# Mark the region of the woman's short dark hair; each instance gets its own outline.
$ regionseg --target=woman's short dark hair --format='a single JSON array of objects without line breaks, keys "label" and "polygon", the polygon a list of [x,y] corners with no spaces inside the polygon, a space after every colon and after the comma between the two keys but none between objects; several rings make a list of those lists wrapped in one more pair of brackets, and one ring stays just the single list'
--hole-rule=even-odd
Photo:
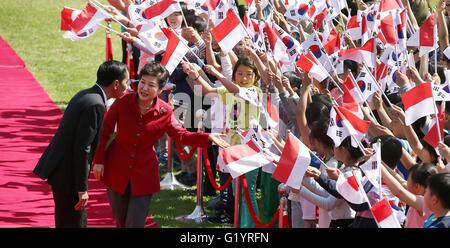
[{"label": "woman's short dark hair", "polygon": [[305,111],[305,115],[308,125],[311,126],[314,122],[318,121],[322,121],[328,123],[329,123],[329,113],[330,111],[328,107],[323,103],[319,101],[315,101],[313,100],[312,102],[308,104]]},{"label": "woman's short dark hair", "polygon": [[258,70],[254,62],[248,58],[244,57],[240,57],[236,63],[233,69],[232,78],[233,82],[235,79],[235,75],[237,71],[237,68],[241,65],[245,66],[250,67],[255,75],[255,79],[257,83],[258,82],[260,78],[260,75]]},{"label": "woman's short dark hair", "polygon": [[327,134],[328,126],[328,122],[326,122],[322,120],[323,121],[318,121],[314,122],[311,126],[311,130],[310,137],[318,141],[328,148],[332,150],[334,146],[334,142]]},{"label": "woman's short dark hair", "polygon": [[97,72],[97,78],[96,83],[100,85],[101,86],[107,87],[112,84],[115,80],[121,81],[125,79],[127,71],[128,71],[126,64],[123,63],[118,61],[112,60],[111,61],[107,61],[101,64],[98,69]]},{"label": "woman's short dark hair", "polygon": [[427,182],[427,186],[431,194],[437,196],[441,203],[443,208],[448,209],[450,209],[450,173],[442,173],[438,174],[432,175],[428,178]]},{"label": "woman's short dark hair", "polygon": [[146,75],[149,76],[153,76],[157,78],[158,78],[158,82],[159,88],[163,88],[165,85],[168,79],[169,75],[166,69],[158,62],[152,62],[148,63],[141,69],[139,77],[141,78]]},{"label": "woman's short dark hair", "polygon": [[435,165],[434,165],[430,163],[419,163],[412,166],[409,170],[409,176],[413,182],[422,186],[425,187],[427,186],[427,181],[430,176],[436,174],[437,172]]},{"label": "woman's short dark hair", "polygon": [[[364,155],[360,148],[357,146],[358,147],[353,147],[351,144],[351,136],[347,137],[341,142],[339,148],[343,148],[347,150],[351,159],[354,161],[360,162],[359,161]],[[364,147],[365,147],[365,143],[363,142],[361,142],[363,146]]]}]

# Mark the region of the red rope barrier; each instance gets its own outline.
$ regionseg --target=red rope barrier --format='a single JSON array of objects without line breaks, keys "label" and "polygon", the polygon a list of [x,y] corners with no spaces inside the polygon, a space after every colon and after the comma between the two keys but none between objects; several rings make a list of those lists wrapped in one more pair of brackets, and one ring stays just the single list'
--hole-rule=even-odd
[{"label": "red rope barrier", "polygon": [[208,152],[206,148],[203,148],[203,152],[205,161],[205,165],[207,173],[209,180],[214,188],[217,190],[222,191],[226,189],[230,184],[232,181],[232,177],[230,176],[226,182],[221,186],[219,186],[215,180],[215,179],[212,172],[210,163],[208,155]]},{"label": "red rope barrier", "polygon": [[269,228],[274,226],[279,217],[279,214],[280,208],[278,207],[274,215],[268,224],[264,224],[260,222],[260,221],[256,215],[255,210],[254,211],[252,204],[251,206],[250,194],[249,196],[247,181],[245,175],[242,175],[242,185],[247,206],[250,212],[250,215],[257,228]]},{"label": "red rope barrier", "polygon": [[175,143],[176,149],[180,158],[181,159],[186,161],[187,160],[191,159],[196,150],[197,147],[192,147],[189,153],[189,154],[186,155],[182,149],[181,144],[180,144],[176,142]]}]

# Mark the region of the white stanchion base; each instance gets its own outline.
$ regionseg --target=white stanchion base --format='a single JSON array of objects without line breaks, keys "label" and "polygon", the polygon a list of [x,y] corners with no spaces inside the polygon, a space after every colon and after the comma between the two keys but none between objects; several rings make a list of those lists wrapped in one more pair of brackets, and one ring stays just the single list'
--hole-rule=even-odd
[{"label": "white stanchion base", "polygon": [[197,205],[192,213],[188,215],[184,216],[180,216],[176,218],[177,220],[185,222],[191,222],[202,223],[206,221],[207,221],[207,216],[202,206],[201,205]]},{"label": "white stanchion base", "polygon": [[175,177],[175,176],[172,172],[168,172],[164,178],[160,182],[160,187],[161,189],[178,190],[185,190],[190,188],[179,182],[178,181]]}]

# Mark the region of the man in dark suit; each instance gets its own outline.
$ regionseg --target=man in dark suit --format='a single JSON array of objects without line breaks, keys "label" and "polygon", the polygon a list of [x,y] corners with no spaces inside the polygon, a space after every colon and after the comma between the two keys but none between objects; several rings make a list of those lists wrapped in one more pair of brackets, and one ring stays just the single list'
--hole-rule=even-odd
[{"label": "man in dark suit", "polygon": [[120,98],[126,93],[129,76],[126,64],[115,61],[109,61],[101,64],[97,72],[97,83],[93,87],[78,92],[71,100],[68,105],[58,129],[51,142],[43,154],[34,170],[35,174],[47,181],[51,185],[55,204],[55,227],[86,227],[87,217],[85,208],[88,201],[88,180],[91,161],[94,155],[102,128],[107,98]]}]

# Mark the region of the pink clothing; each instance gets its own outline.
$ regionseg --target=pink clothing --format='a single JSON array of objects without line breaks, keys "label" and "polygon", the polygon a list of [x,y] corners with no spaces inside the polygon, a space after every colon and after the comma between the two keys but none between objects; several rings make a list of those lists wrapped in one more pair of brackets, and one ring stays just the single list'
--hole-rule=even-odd
[{"label": "pink clothing", "polygon": [[406,216],[405,224],[405,228],[422,228],[423,226],[424,221],[433,213],[425,207],[425,202],[424,204],[423,196],[417,196],[418,198],[422,203],[424,214],[422,217],[417,210],[411,207],[409,208],[407,213]]}]

